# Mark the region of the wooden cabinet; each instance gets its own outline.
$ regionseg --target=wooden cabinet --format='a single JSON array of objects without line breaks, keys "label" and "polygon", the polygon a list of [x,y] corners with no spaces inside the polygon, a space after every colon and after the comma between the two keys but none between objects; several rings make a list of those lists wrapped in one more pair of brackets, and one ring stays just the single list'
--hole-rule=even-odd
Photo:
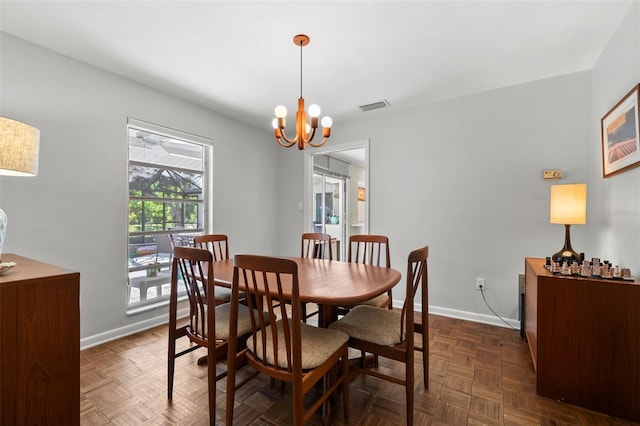
[{"label": "wooden cabinet", "polygon": [[544,259],[526,258],[525,316],[525,331],[536,370],[538,394],[630,420],[640,421],[640,282],[634,282],[553,275],[544,268]]},{"label": "wooden cabinet", "polygon": [[16,262],[16,266],[0,277],[0,425],[79,425],[80,407],[80,325],[79,302],[79,273],[67,271],[62,268],[12,254],[2,255],[2,262]]}]

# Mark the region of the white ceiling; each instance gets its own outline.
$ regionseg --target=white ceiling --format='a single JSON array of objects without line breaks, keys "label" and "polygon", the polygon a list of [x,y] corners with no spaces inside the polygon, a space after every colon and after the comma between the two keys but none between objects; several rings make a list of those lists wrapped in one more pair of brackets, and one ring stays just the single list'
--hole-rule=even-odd
[{"label": "white ceiling", "polygon": [[[409,108],[423,104],[591,68],[634,0],[548,1],[290,1],[0,1],[1,31],[192,101],[258,128],[270,129],[274,105],[284,104],[292,115],[300,92],[300,49],[293,44],[293,35],[307,33],[312,41],[303,50],[303,95],[308,105],[317,102],[334,120],[334,128],[343,120]],[[364,113],[357,106],[385,99],[392,105],[386,110]]]}]

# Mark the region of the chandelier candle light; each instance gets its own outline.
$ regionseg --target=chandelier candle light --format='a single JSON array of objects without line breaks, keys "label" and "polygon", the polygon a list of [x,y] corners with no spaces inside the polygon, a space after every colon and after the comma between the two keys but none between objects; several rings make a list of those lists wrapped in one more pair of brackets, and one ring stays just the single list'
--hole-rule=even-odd
[{"label": "chandelier candle light", "polygon": [[332,120],[329,116],[322,117],[321,123],[323,130],[323,138],[321,142],[317,143],[312,143],[318,124],[318,120],[321,111],[319,106],[314,104],[309,107],[310,122],[307,122],[307,114],[304,108],[304,100],[302,96],[302,47],[308,45],[310,40],[308,36],[303,34],[295,35],[293,40],[295,44],[300,46],[300,97],[298,100],[298,109],[296,113],[296,136],[292,139],[288,138],[285,133],[287,109],[282,105],[278,105],[275,109],[276,118],[272,122],[275,137],[278,143],[283,147],[288,148],[296,144],[299,150],[303,150],[308,145],[315,147],[319,147],[324,145],[330,135]]},{"label": "chandelier candle light", "polygon": [[[39,146],[39,141],[40,133],[38,129],[29,125],[4,117],[0,117],[0,175],[13,176],[36,176],[38,172]],[[7,214],[0,208],[0,256],[1,256],[7,225]]]}]

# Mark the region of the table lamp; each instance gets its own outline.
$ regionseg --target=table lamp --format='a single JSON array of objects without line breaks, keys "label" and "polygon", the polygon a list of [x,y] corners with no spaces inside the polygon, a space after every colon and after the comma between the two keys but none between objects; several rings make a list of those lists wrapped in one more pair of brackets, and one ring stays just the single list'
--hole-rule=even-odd
[{"label": "table lamp", "polygon": [[558,252],[553,255],[553,260],[559,257],[566,258],[574,257],[579,260],[579,254],[572,248],[570,238],[570,226],[573,224],[586,224],[586,198],[587,184],[566,184],[564,185],[552,185],[550,195],[550,223],[555,224],[565,224],[565,236],[564,247]]},{"label": "table lamp", "polygon": [[[0,117],[0,175],[13,176],[36,176],[38,172],[39,144],[39,130],[27,124],[4,117]],[[0,208],[0,256],[1,256],[7,225],[7,214]]]}]

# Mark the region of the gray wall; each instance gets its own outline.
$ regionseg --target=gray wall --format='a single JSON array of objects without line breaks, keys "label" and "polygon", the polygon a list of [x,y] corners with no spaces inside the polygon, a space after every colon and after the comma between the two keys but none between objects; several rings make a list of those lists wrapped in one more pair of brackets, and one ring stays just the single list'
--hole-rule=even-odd
[{"label": "gray wall", "polygon": [[640,276],[640,168],[633,169],[605,179],[602,178],[602,166],[600,124],[600,119],[640,81],[640,2],[635,1],[632,6],[593,68],[591,108],[592,112],[589,127],[591,179],[591,185],[588,191],[588,222],[593,242],[592,246],[598,249],[596,253],[623,266],[630,266],[633,275]]},{"label": "gray wall", "polygon": [[[601,163],[600,118],[640,80],[640,3],[635,1],[593,70],[505,88],[403,111],[391,108],[364,113],[361,119],[347,123],[337,122],[329,144],[333,146],[370,138],[370,232],[387,234],[391,240],[392,264],[403,272],[408,252],[424,243],[430,245],[430,308],[432,312],[498,324],[474,287],[476,276],[487,279],[486,299],[500,315],[509,319],[517,319],[518,299],[517,276],[524,271],[524,257],[546,257],[560,249],[564,240],[564,226],[549,224],[549,188],[552,183],[588,183],[588,208],[587,225],[572,225],[572,246],[590,257],[606,258],[630,267],[635,275],[640,275],[640,168],[609,179],[602,179]],[[296,217],[295,200],[302,200],[303,185],[289,183],[288,192],[281,197],[284,214]],[[282,169],[299,171],[301,161],[296,154],[281,155]],[[565,177],[559,181],[542,181],[542,170],[561,168]],[[292,239],[283,241],[282,252],[293,252]],[[282,233],[293,232],[294,224],[281,223]],[[397,304],[405,296],[399,287],[393,294]]]},{"label": "gray wall", "polygon": [[[487,299],[502,317],[517,319],[517,275],[524,270],[524,256],[545,257],[563,247],[564,227],[549,224],[548,203],[550,182],[541,180],[543,169],[562,168],[567,182],[583,182],[588,179],[589,141],[589,108],[590,72],[584,72],[502,89],[404,111],[380,110],[364,113],[360,121],[336,124],[331,143],[335,145],[370,138],[370,232],[389,235],[392,254],[392,265],[404,273],[408,251],[425,244],[430,245],[430,303],[432,311],[493,322],[479,292],[475,290],[475,277],[484,277],[487,281]],[[302,200],[302,184],[283,195],[283,208],[294,214],[296,200]],[[576,226],[573,233],[574,246],[587,251],[587,228]],[[300,161],[297,155],[281,155],[282,169],[296,169]],[[291,224],[283,224],[281,235],[292,231]],[[399,301],[405,296],[399,287],[393,297]],[[282,250],[293,251],[293,246]]]},{"label": "gray wall", "polygon": [[277,144],[264,143],[270,134],[255,131],[233,120],[71,59],[1,33],[1,114],[35,125],[41,132],[39,175],[33,178],[2,177],[0,181],[0,205],[8,213],[9,221],[4,252],[11,252],[79,271],[81,275],[81,333],[84,345],[124,334],[165,320],[166,308],[133,316],[126,316],[127,224],[127,166],[128,144],[126,126],[128,116],[214,139],[213,166],[214,194],[213,231],[229,233],[232,251],[268,253],[278,235],[272,223],[278,212],[277,197],[272,193],[277,181],[273,172],[280,150]]},{"label": "gray wall", "polygon": [[[407,252],[425,243],[430,245],[430,310],[439,313],[499,324],[474,288],[475,277],[487,278],[487,298],[497,312],[508,319],[517,319],[517,275],[523,271],[525,256],[543,257],[558,250],[563,244],[563,227],[548,223],[549,182],[541,180],[543,169],[561,168],[566,175],[560,183],[588,182],[588,225],[571,227],[574,247],[590,256],[607,257],[640,272],[638,253],[640,233],[639,168],[606,180],[601,177],[599,120],[640,78],[640,11],[636,1],[592,71],[571,74],[405,110],[389,109],[369,112],[353,122],[336,122],[329,147],[370,139],[370,232],[386,234],[391,238],[392,265],[404,273]],[[292,255],[299,251],[299,234],[304,231],[303,212],[297,208],[304,195],[304,153],[277,147],[269,130],[260,131],[175,98],[1,33],[0,114],[36,125],[42,132],[39,175],[34,178],[0,178],[0,204],[10,217],[5,250],[81,271],[82,344],[87,345],[123,335],[165,320],[166,308],[128,317],[126,313],[127,138],[125,128],[128,115],[214,139],[214,231],[229,233],[232,251]],[[405,296],[398,289],[394,294],[398,302]]]}]

